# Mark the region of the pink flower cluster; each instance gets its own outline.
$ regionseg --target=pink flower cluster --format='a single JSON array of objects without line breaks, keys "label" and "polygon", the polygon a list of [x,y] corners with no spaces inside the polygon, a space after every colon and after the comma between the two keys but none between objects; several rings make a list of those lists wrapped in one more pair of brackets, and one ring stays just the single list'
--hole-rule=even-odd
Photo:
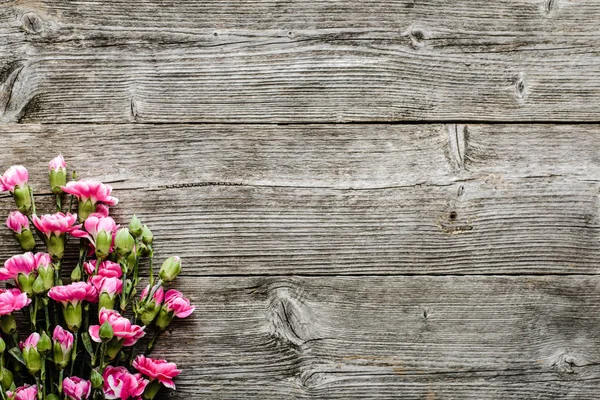
[{"label": "pink flower cluster", "polygon": [[130,399],[139,400],[149,382],[148,380],[143,378],[141,374],[132,374],[124,367],[107,366],[103,374],[104,382],[103,392],[106,399],[118,399],[125,400]]},{"label": "pink flower cluster", "polygon": [[82,301],[92,302],[97,302],[98,293],[94,286],[85,282],[75,282],[68,285],[62,286],[56,286],[50,289],[48,293],[49,297],[65,306],[69,304],[77,306]]},{"label": "pink flower cluster", "polygon": [[111,206],[117,205],[118,199],[114,197],[110,196],[112,191],[112,187],[97,181],[91,180],[79,180],[81,181],[71,182],[61,188],[66,193],[73,195],[78,198],[82,202],[91,201],[92,204],[101,203]]},{"label": "pink flower cluster", "polygon": [[128,347],[136,343],[139,339],[145,335],[144,328],[138,325],[131,324],[129,319],[122,317],[117,311],[104,308],[101,308],[99,315],[99,325],[93,325],[89,327],[89,334],[93,341],[100,343],[103,342],[99,334],[101,325],[108,322],[112,328],[115,338],[124,339],[123,346]]},{"label": "pink flower cluster", "polygon": [[74,225],[77,219],[77,215],[68,213],[56,212],[58,213],[43,215],[39,217],[35,215],[32,217],[35,227],[41,232],[49,238],[53,235],[60,236],[70,232],[74,229]]}]

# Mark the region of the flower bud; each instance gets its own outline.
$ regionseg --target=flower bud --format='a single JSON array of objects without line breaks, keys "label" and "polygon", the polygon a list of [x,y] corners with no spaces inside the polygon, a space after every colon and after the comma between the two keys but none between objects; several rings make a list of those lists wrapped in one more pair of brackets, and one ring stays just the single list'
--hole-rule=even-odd
[{"label": "flower bud", "polygon": [[67,303],[63,308],[63,315],[68,328],[74,332],[78,330],[81,325],[82,321],[82,307],[81,303],[77,303],[77,306],[72,303]]},{"label": "flower bud", "polygon": [[90,380],[94,389],[98,389],[102,388],[104,381],[102,376],[96,369],[92,369],[90,376]]},{"label": "flower bud", "polygon": [[100,326],[99,335],[102,341],[106,343],[107,342],[109,342],[114,336],[114,332],[111,324],[107,321]]},{"label": "flower bud", "polygon": [[148,226],[144,224],[142,232],[142,240],[145,245],[152,245],[153,239],[153,235],[151,231]]},{"label": "flower bud", "polygon": [[40,354],[44,355],[48,355],[50,352],[52,348],[52,343],[50,338],[44,330],[40,336],[40,338],[37,345],[37,348]]},{"label": "flower bud", "polygon": [[63,192],[60,186],[65,186],[67,182],[67,177],[66,164],[64,159],[61,154],[55,158],[49,163],[49,180],[51,189],[53,193],[57,195]]},{"label": "flower bud", "polygon": [[95,254],[98,259],[103,260],[107,258],[109,254],[112,243],[112,232],[104,230],[99,230],[96,240],[96,245]]},{"label": "flower bud", "polygon": [[174,312],[169,310],[166,305],[163,305],[160,309],[159,313],[155,320],[155,324],[160,330],[164,330],[169,326],[172,321],[174,317]]},{"label": "flower bud", "polygon": [[32,290],[35,295],[39,295],[45,292],[44,283],[42,277],[38,275],[38,276],[34,281],[32,286]]},{"label": "flower bud", "polygon": [[47,248],[48,246],[48,252],[51,256],[53,260],[60,260],[63,258],[65,249],[65,235],[53,235],[48,236]]},{"label": "flower bud", "polygon": [[9,315],[2,315],[0,318],[0,327],[2,331],[6,334],[11,335],[16,332],[16,328],[17,328],[16,322],[12,314],[7,314]]},{"label": "flower bud", "polygon": [[172,256],[165,260],[162,265],[159,272],[159,277],[162,281],[166,282],[170,282],[174,280],[181,271],[181,262],[180,258],[176,256]]},{"label": "flower bud", "polygon": [[33,284],[36,278],[35,274],[31,273],[27,275],[21,274],[23,273],[18,273],[17,278],[17,283],[21,291],[26,293],[30,295],[31,294],[33,293]]},{"label": "flower bud", "polygon": [[41,278],[43,282],[44,290],[48,290],[54,286],[54,267],[50,264],[46,266],[40,266],[38,269],[38,278],[42,277]]},{"label": "flower bud", "polygon": [[3,366],[1,366],[0,369],[0,383],[5,392],[6,391],[9,390],[14,383],[14,377],[12,372]]},{"label": "flower bud", "polygon": [[80,266],[76,266],[73,270],[71,274],[71,280],[72,282],[76,282],[81,281],[82,273]]},{"label": "flower bud", "polygon": [[22,187],[18,185],[14,187],[13,196],[14,199],[19,211],[27,215],[31,214],[32,206],[32,190],[30,186],[25,182]]},{"label": "flower bud", "polygon": [[4,340],[0,337],[0,354],[4,353],[6,349],[6,344]]},{"label": "flower bud", "polygon": [[124,339],[120,339],[116,337],[113,337],[108,343],[107,348],[107,353],[108,357],[112,360],[116,357],[123,346],[124,342]]},{"label": "flower bud", "polygon": [[21,248],[25,251],[29,251],[33,250],[36,244],[31,230],[27,229],[23,229],[20,233],[15,234],[15,237]]},{"label": "flower bud", "polygon": [[114,309],[116,298],[115,296],[112,296],[106,292],[101,292],[99,296],[99,300],[98,307],[100,309],[104,308],[109,309]]},{"label": "flower bud", "polygon": [[115,237],[115,247],[117,254],[121,257],[127,257],[133,250],[135,245],[135,241],[129,232],[128,228],[122,228],[118,230],[118,231]]},{"label": "flower bud", "polygon": [[60,400],[59,396],[55,394],[48,394],[46,398],[48,400]]},{"label": "flower bud", "polygon": [[31,375],[36,375],[40,370],[42,366],[42,362],[40,353],[37,348],[40,339],[40,335],[34,331],[24,342],[21,343],[22,349],[22,355],[25,362],[25,365]]},{"label": "flower bud", "polygon": [[135,214],[134,214],[129,224],[128,229],[129,227],[129,232],[135,237],[139,237],[143,232],[143,226],[140,221]]}]

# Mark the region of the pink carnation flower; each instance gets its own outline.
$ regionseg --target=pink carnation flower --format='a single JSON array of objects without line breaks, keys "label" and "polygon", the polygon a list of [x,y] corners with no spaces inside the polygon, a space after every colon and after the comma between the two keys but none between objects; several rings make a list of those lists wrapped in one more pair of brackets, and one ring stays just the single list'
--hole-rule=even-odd
[{"label": "pink carnation flower", "polygon": [[4,267],[0,268],[0,281],[4,280],[13,279],[17,279],[18,274],[22,274],[28,276],[36,270],[36,265],[34,256],[32,252],[28,252],[21,255],[16,255],[12,257],[5,261]]},{"label": "pink carnation flower", "polygon": [[29,299],[26,293],[22,293],[19,289],[13,288],[15,289],[0,289],[0,315],[8,315],[15,311],[19,310],[31,303],[31,299]]},{"label": "pink carnation flower", "polygon": [[52,260],[50,255],[47,253],[39,252],[34,255],[34,261],[36,270],[37,269],[42,268],[46,268],[52,264]]},{"label": "pink carnation flower", "polygon": [[54,214],[47,214],[40,217],[33,215],[33,222],[37,229],[43,233],[49,238],[53,234],[56,236],[60,236],[73,230],[73,226],[77,218],[76,214],[57,212]]},{"label": "pink carnation flower", "polygon": [[6,223],[7,227],[17,234],[21,234],[23,229],[29,229],[29,220],[25,215],[18,211],[14,211],[9,214]]},{"label": "pink carnation flower", "polygon": [[90,395],[92,386],[90,381],[74,376],[72,377],[68,377],[63,380],[63,387],[64,393],[69,399],[74,400],[82,400],[87,399]]},{"label": "pink carnation flower", "polygon": [[99,325],[93,325],[89,327],[89,334],[94,341],[99,343],[102,342],[99,333],[100,328],[103,323],[108,322],[111,326],[113,328],[114,336],[120,339],[124,339],[123,346],[131,346],[136,343],[139,339],[145,335],[144,328],[138,325],[132,325],[128,319],[121,316],[117,311],[104,308],[101,308],[99,315]]},{"label": "pink carnation flower", "polygon": [[96,302],[98,295],[94,286],[85,282],[77,282],[62,286],[56,286],[50,289],[47,295],[54,300],[61,303],[66,307],[70,303],[75,306],[84,300],[90,302]]},{"label": "pink carnation flower", "polygon": [[85,230],[81,230],[81,225],[77,226],[71,233],[72,236],[80,238],[87,238],[96,248],[96,241],[100,232],[104,231],[110,234],[110,236],[114,236],[114,234],[119,227],[111,217],[98,217],[92,214],[85,220],[84,224]]},{"label": "pink carnation flower", "polygon": [[62,190],[77,197],[81,202],[85,202],[89,199],[93,205],[99,202],[110,206],[114,206],[118,203],[118,199],[110,196],[113,188],[109,185],[104,184],[98,181],[90,180],[81,180],[76,182],[73,181],[62,187]]},{"label": "pink carnation flower", "polygon": [[62,350],[63,354],[66,354],[72,349],[74,341],[74,337],[72,333],[64,329],[58,324],[53,331],[53,338],[54,342],[59,344]]},{"label": "pink carnation flower", "polygon": [[166,387],[173,389],[175,389],[175,385],[173,379],[181,373],[181,370],[178,370],[176,364],[165,360],[159,360],[146,357],[143,355],[139,355],[133,362],[132,366],[152,381],[157,380]]},{"label": "pink carnation flower", "polygon": [[189,316],[195,309],[195,307],[191,305],[189,300],[185,298],[181,292],[172,289],[167,291],[165,295],[165,304],[169,312],[173,311],[174,315],[179,318],[185,318]]},{"label": "pink carnation flower", "polygon": [[11,166],[3,175],[0,179],[0,191],[8,191],[13,192],[16,186],[24,186],[28,181],[28,172],[26,168],[22,166],[18,165],[16,166]]},{"label": "pink carnation flower", "polygon": [[40,334],[36,332],[33,332],[24,342],[22,341],[18,344],[22,351],[23,350],[27,350],[32,348],[36,348],[38,343],[40,339]]},{"label": "pink carnation flower", "polygon": [[120,278],[122,275],[122,269],[120,265],[114,262],[107,260],[101,262],[97,271],[95,270],[97,261],[95,260],[91,260],[88,262],[84,263],[84,269],[87,274],[91,276],[96,272],[96,275],[104,277],[113,277]]},{"label": "pink carnation flower", "polygon": [[49,170],[58,171],[67,169],[66,168],[66,164],[65,160],[61,154],[50,161],[49,166]]},{"label": "pink carnation flower", "polygon": [[90,282],[96,289],[99,295],[103,293],[107,293],[111,298],[122,292],[122,280],[116,277],[106,277],[97,275],[90,278]]},{"label": "pink carnation flower", "polygon": [[149,381],[143,378],[141,374],[132,374],[124,367],[119,367],[107,366],[103,374],[104,382],[103,390],[105,398],[113,400],[116,399],[126,400],[132,398],[136,400],[140,399]]},{"label": "pink carnation flower", "polygon": [[34,386],[25,385],[18,388],[13,392],[7,391],[7,397],[12,400],[37,400],[37,393],[38,391],[37,386]]},{"label": "pink carnation flower", "polygon": [[[154,292],[153,297],[153,299],[157,306],[161,305],[164,299],[164,291],[162,287],[158,287]],[[149,292],[151,292],[150,285],[147,285],[142,292],[141,295],[140,299],[142,302],[145,301],[147,296],[148,296]]]}]

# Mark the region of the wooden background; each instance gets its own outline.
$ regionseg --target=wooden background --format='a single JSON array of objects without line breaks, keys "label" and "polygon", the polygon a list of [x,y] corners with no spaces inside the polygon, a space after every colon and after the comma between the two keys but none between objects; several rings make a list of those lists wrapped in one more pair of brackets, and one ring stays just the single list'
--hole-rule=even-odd
[{"label": "wooden background", "polygon": [[[79,175],[112,183],[121,202],[115,213],[123,219],[135,211],[155,231],[160,258],[177,253],[184,258],[185,269],[177,284],[198,306],[197,312],[165,335],[158,351],[184,368],[172,399],[463,399],[599,399],[600,379],[600,3],[596,0],[306,0],[98,0],[0,0],[0,168],[21,162],[29,167],[40,196],[44,195],[48,159],[61,152]],[[5,259],[17,250],[5,229],[0,235],[0,258]],[[4,196],[0,208],[4,216],[12,203]]]}]

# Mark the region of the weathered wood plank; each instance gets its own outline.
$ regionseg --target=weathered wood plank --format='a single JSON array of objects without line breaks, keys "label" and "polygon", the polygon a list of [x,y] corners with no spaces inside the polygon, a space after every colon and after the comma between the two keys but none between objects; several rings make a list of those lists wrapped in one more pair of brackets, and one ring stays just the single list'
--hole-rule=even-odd
[{"label": "weathered wood plank", "polygon": [[492,3],[481,0],[439,1],[354,2],[350,1],[274,2],[268,0],[217,2],[80,1],[51,0],[47,1],[11,1],[0,6],[0,36],[1,72],[0,121],[59,122],[303,122],[447,120],[598,121],[597,99],[600,95],[598,3],[594,0],[572,1],[537,1],[503,0]]},{"label": "weathered wood plank", "polygon": [[[160,255],[178,254],[184,257],[190,275],[269,274],[392,274],[470,273],[481,274],[531,273],[594,274],[599,272],[600,204],[599,126],[593,125],[472,125],[461,127],[436,125],[284,126],[239,126],[227,125],[135,126],[9,125],[0,128],[8,145],[1,166],[20,161],[31,167],[35,186],[43,189],[47,158],[62,151],[82,176],[114,181],[121,203],[115,212],[124,217],[136,211],[157,233]],[[5,229],[0,236],[0,259],[16,251]],[[7,198],[0,205],[2,213],[7,213],[11,203]]]},{"label": "weathered wood plank", "polygon": [[185,372],[178,380],[178,391],[172,398],[232,399],[425,399],[585,399],[596,400],[600,378],[600,319],[600,282],[597,277],[370,277],[328,277],[186,278],[178,283],[199,307],[191,319],[177,324],[160,342],[157,352],[178,360]]}]

